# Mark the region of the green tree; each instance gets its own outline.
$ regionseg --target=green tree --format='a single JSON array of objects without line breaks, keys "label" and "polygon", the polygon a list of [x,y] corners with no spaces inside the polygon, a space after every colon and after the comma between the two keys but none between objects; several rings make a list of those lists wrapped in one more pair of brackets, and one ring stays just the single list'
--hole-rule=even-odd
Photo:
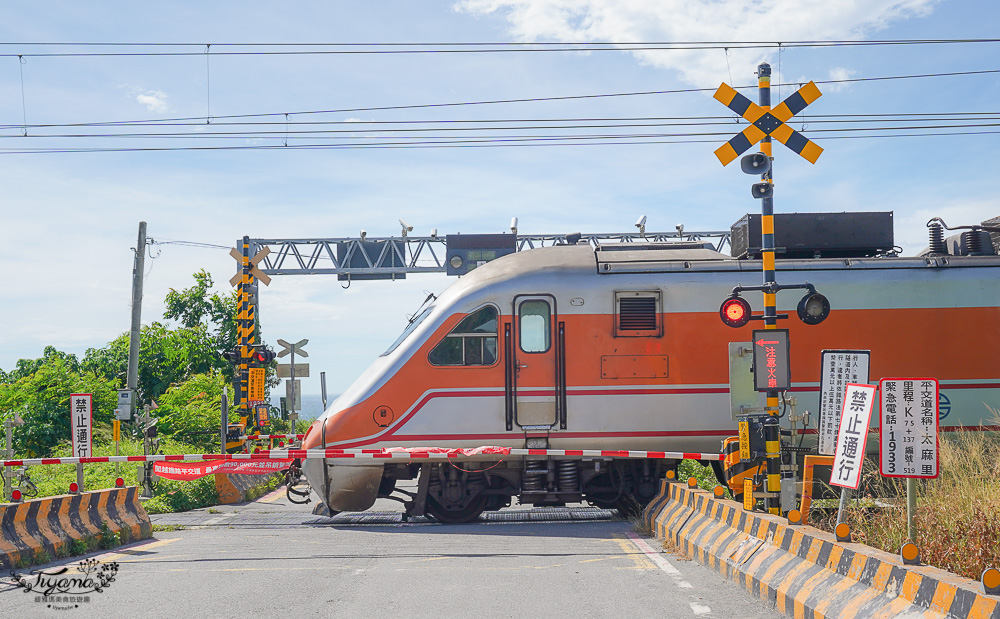
[{"label": "green tree", "polygon": [[114,384],[102,377],[80,372],[80,366],[75,356],[62,353],[46,346],[45,356],[37,360],[24,360],[12,374],[31,368],[31,373],[18,375],[13,381],[0,385],[0,418],[11,416],[16,409],[26,423],[14,431],[14,452],[31,457],[47,456],[57,444],[69,441],[71,436],[71,420],[69,396],[74,393],[89,393],[93,395],[94,429],[96,435],[99,425],[105,430],[112,420],[117,401]]},{"label": "green tree", "polygon": [[[211,337],[207,333],[204,325],[172,329],[161,323],[155,322],[140,328],[139,365],[137,392],[138,404],[142,404],[158,400],[173,382],[179,384],[196,374],[204,373],[222,364]],[[127,373],[129,336],[126,332],[103,348],[87,350],[80,367],[85,371],[119,385],[125,385]]]},{"label": "green tree", "polygon": [[237,345],[237,295],[234,290],[227,294],[209,293],[214,283],[210,274],[203,269],[193,274],[195,285],[180,291],[171,288],[165,298],[164,318],[179,321],[183,327],[193,328],[199,325],[205,325],[217,351],[234,350]]},{"label": "green tree", "polygon": [[[155,412],[158,421],[158,430],[162,435],[175,437],[183,442],[199,446],[204,449],[210,449],[218,447],[219,440],[221,395],[226,383],[225,378],[216,369],[206,373],[192,376],[181,384],[171,386],[158,401],[159,408]],[[230,411],[230,421],[235,422],[239,420],[236,409]]]}]

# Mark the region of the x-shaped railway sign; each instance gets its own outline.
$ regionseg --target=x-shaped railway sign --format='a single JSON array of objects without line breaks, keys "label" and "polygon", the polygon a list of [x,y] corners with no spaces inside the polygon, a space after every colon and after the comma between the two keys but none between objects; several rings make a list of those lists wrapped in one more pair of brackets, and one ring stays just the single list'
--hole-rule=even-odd
[{"label": "x-shaped railway sign", "polygon": [[[266,246],[249,260],[251,266],[250,273],[265,285],[269,285],[271,278],[257,267],[260,261],[270,253],[270,249]],[[231,248],[230,254],[237,262],[238,266],[238,270],[235,276],[230,279],[230,284],[235,287],[240,281],[242,277],[243,254],[235,248]]]},{"label": "x-shaped railway sign", "polygon": [[277,353],[277,357],[283,357],[292,353],[304,357],[309,357],[308,353],[304,350],[304,346],[308,343],[309,339],[303,339],[293,344],[290,343],[282,339],[278,339],[277,342],[284,349]]},{"label": "x-shaped railway sign", "polygon": [[792,117],[822,95],[815,83],[811,81],[768,112],[725,83],[721,84],[713,97],[747,120],[750,124],[747,128],[716,150],[715,154],[722,164],[726,165],[767,136],[773,137],[813,164],[824,150],[786,124]]}]

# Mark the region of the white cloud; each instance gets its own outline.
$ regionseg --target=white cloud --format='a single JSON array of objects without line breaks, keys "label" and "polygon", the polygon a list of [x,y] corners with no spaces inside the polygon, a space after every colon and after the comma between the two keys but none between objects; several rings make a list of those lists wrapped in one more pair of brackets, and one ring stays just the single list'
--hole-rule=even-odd
[{"label": "white cloud", "polygon": [[[828,79],[832,81],[847,80],[852,78],[857,72],[854,70],[841,67],[836,67],[831,69],[830,68]],[[829,83],[824,85],[824,90],[828,92],[839,92],[849,88],[850,84],[848,83]]]},{"label": "white cloud", "polygon": [[170,109],[167,101],[168,95],[161,91],[147,91],[135,93],[136,101],[146,107],[148,111],[156,113],[165,113]]},{"label": "white cloud", "polygon": [[[506,16],[513,36],[520,41],[605,41],[620,42],[667,41],[734,41],[853,40],[887,27],[891,22],[929,14],[937,0],[774,0],[766,3],[741,0],[460,0],[455,6],[456,10],[482,15],[499,14]],[[746,50],[732,49],[728,61],[724,50],[633,51],[643,63],[677,71],[684,81],[699,87],[709,87],[730,79],[729,72],[739,84],[751,82],[757,63],[774,59],[775,51],[760,49]]]}]

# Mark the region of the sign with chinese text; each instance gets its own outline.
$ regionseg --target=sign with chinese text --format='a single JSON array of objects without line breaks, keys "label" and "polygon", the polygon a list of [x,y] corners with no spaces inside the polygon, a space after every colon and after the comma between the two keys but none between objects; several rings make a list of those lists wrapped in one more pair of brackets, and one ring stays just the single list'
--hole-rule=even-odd
[{"label": "sign with chinese text", "polygon": [[788,390],[790,385],[789,341],[787,329],[775,329],[773,330],[754,330],[752,334],[754,366],[754,386],[757,391],[767,391]]},{"label": "sign with chinese text", "polygon": [[248,393],[248,401],[261,401],[265,400],[265,368],[249,368]]},{"label": "sign with chinese text", "polygon": [[870,420],[874,404],[876,387],[872,385],[846,383],[833,468],[831,474],[830,484],[846,488],[857,489],[859,485],[861,469],[864,458]]},{"label": "sign with chinese text", "polygon": [[71,441],[74,457],[92,457],[92,394],[72,394],[70,398],[71,418]]},{"label": "sign with chinese text", "polygon": [[265,404],[255,406],[256,414],[256,423],[257,427],[264,427],[268,425],[269,421],[269,406]]},{"label": "sign with chinese text", "polygon": [[938,477],[938,414],[939,388],[938,381],[933,378],[884,378],[880,380],[881,408],[879,429],[880,445],[880,472],[885,477],[934,478]]},{"label": "sign with chinese text", "polygon": [[865,384],[869,383],[870,351],[864,350],[824,350],[821,354],[820,402],[818,428],[819,436],[819,454],[833,455],[835,450],[846,383]]}]

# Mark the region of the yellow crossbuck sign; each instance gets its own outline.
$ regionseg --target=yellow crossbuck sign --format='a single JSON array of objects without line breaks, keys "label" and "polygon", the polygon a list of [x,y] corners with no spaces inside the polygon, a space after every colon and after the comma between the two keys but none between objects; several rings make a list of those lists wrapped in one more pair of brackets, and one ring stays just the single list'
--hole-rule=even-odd
[{"label": "yellow crossbuck sign", "polygon": [[[272,251],[266,246],[249,260],[251,266],[250,273],[265,285],[269,285],[271,278],[258,268],[258,263]],[[240,281],[242,277],[242,264],[243,256],[241,252],[235,248],[231,248],[230,254],[237,262],[237,274],[230,280],[230,284],[235,287]]]},{"label": "yellow crossbuck sign", "polygon": [[713,97],[748,121],[750,125],[714,152],[724,167],[766,136],[773,137],[810,162],[815,164],[823,149],[786,124],[793,116],[820,97],[821,93],[815,83],[810,81],[780,104],[769,111],[756,104],[725,83],[721,84]]}]

